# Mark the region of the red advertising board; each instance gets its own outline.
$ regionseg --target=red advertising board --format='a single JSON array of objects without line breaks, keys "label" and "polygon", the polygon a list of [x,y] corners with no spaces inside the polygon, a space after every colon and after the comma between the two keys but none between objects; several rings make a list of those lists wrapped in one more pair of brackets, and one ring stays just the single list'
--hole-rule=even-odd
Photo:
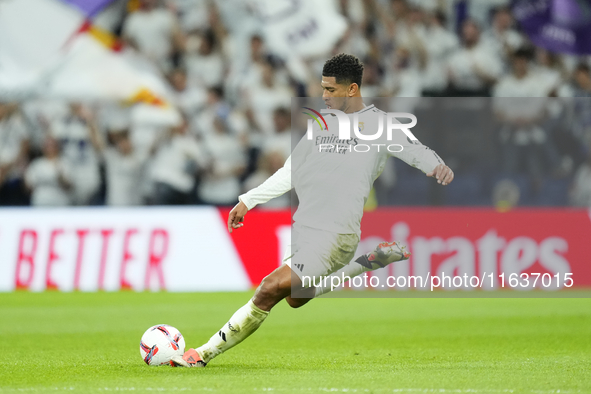
[{"label": "red advertising board", "polygon": [[[452,272],[456,275],[468,274],[486,278],[481,287],[488,289],[508,287],[509,274],[531,273],[555,275],[560,272],[562,283],[565,274],[570,274],[574,287],[591,286],[591,265],[588,260],[591,252],[591,216],[589,211],[580,209],[520,209],[502,213],[492,209],[406,208],[382,209],[371,212],[365,212],[362,223],[362,238],[357,254],[372,250],[379,242],[393,240],[402,241],[408,245],[413,254],[408,263],[394,265],[388,273],[411,275],[433,275],[443,272]],[[290,224],[288,213],[256,211],[248,213],[245,227],[234,232],[232,238],[253,283],[257,283],[278,264],[271,262],[277,253],[276,228]],[[223,211],[223,218],[227,219],[227,211]]]},{"label": "red advertising board", "polygon": [[[278,211],[255,209],[247,214],[244,227],[229,234],[227,230],[228,209],[209,207],[103,209],[97,208],[65,209],[0,209],[0,291],[26,290],[41,291],[48,289],[89,291],[106,290],[230,291],[248,289],[259,284],[264,277],[280,265],[290,238],[291,213],[287,209]],[[480,280],[479,287],[485,290],[511,287],[517,290],[553,290],[563,287],[591,287],[591,265],[588,260],[591,250],[591,216],[589,211],[581,209],[520,209],[502,213],[490,209],[408,208],[382,209],[364,214],[362,225],[362,237],[356,255],[372,251],[379,242],[396,240],[407,244],[412,254],[410,259],[371,273],[374,278],[409,276],[464,276]],[[539,281],[511,286],[521,274],[538,276]],[[393,290],[405,290],[409,287],[424,287],[398,282]]]}]

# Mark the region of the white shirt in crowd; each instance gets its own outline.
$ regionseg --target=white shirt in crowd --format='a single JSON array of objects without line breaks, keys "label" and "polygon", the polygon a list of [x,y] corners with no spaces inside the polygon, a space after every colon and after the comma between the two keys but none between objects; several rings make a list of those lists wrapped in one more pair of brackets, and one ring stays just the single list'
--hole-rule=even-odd
[{"label": "white shirt in crowd", "polygon": [[497,55],[488,47],[480,44],[468,49],[464,47],[458,50],[448,59],[447,66],[453,76],[452,80],[455,86],[460,89],[471,90],[478,90],[486,88],[486,83],[476,73],[475,68],[477,67],[491,77],[496,78],[500,76],[502,72],[502,64]]},{"label": "white shirt in crowd", "polygon": [[174,104],[185,114],[190,117],[194,116],[200,110],[205,106],[207,99],[207,93],[203,89],[199,87],[193,86],[189,84],[183,91],[174,91],[172,96]]},{"label": "white shirt in crowd", "polygon": [[293,141],[293,133],[289,130],[281,132],[276,133],[264,139],[262,147],[262,152],[265,153],[278,152],[282,154],[285,160],[291,154],[292,148],[292,143],[294,147],[298,143]]},{"label": "white shirt in crowd", "polygon": [[291,100],[292,92],[286,85],[276,84],[272,87],[268,87],[262,84],[251,88],[249,96],[250,106],[254,114],[255,118],[263,133],[269,135],[273,133],[273,112],[278,108],[284,107],[289,108],[291,105]]},{"label": "white shirt in crowd", "polygon": [[66,206],[70,204],[70,199],[68,193],[59,182],[59,176],[60,172],[66,180],[70,180],[70,176],[67,165],[61,160],[51,160],[41,157],[33,161],[29,166],[25,174],[25,182],[32,188],[31,205],[36,206]]},{"label": "white shirt in crowd", "polygon": [[77,205],[86,205],[97,191],[100,185],[99,161],[95,151],[90,141],[89,136],[88,126],[84,123],[76,118],[69,116],[54,121],[52,127],[52,136],[60,141],[62,149],[62,157],[65,165],[72,169],[76,170],[71,173],[73,203]]},{"label": "white shirt in crowd", "polygon": [[503,76],[498,82],[493,89],[493,97],[547,97],[546,86],[547,85],[541,84],[536,73],[530,71],[522,78],[518,78],[512,73]]},{"label": "white shirt in crowd", "polygon": [[423,88],[421,74],[415,67],[409,67],[399,70],[394,70],[388,74],[383,84],[392,92],[394,97],[421,97],[421,93]]},{"label": "white shirt in crowd", "polygon": [[421,79],[422,89],[427,90],[442,91],[447,88],[448,81],[445,71],[447,57],[459,47],[459,41],[455,34],[439,26],[433,26],[422,31],[421,37],[428,55],[426,67],[422,72]]},{"label": "white shirt in crowd", "polygon": [[104,157],[106,169],[106,204],[112,206],[134,206],[142,204],[142,179],[144,167],[147,157],[136,149],[129,155],[123,155],[116,149],[107,147],[104,151]]},{"label": "white shirt in crowd", "polygon": [[549,67],[543,66],[537,66],[532,68],[532,72],[537,80],[541,90],[543,91],[546,96],[555,89],[558,90],[563,83],[562,76],[561,72],[555,69]]},{"label": "white shirt in crowd", "polygon": [[195,177],[195,165],[203,167],[207,162],[206,154],[196,140],[191,135],[174,135],[167,141],[162,143],[159,148],[152,164],[151,177],[153,181],[167,184],[180,192],[187,193],[191,191],[194,185]]},{"label": "white shirt in crowd", "polygon": [[151,59],[157,62],[159,66],[167,68],[169,60],[168,57],[172,51],[172,38],[176,22],[174,15],[169,10],[162,8],[157,8],[150,11],[146,11],[140,10],[132,13],[126,20],[123,27],[123,32],[124,36],[130,38],[137,44],[139,51]]},{"label": "white shirt in crowd", "polygon": [[224,80],[225,64],[221,54],[215,52],[207,56],[204,56],[197,53],[193,54],[189,54],[185,56],[185,65],[189,81],[200,86],[210,87],[223,85]]},{"label": "white shirt in crowd", "polygon": [[201,199],[206,202],[214,204],[230,204],[235,203],[236,197],[240,192],[240,183],[238,178],[235,174],[236,170],[246,164],[246,157],[242,146],[237,137],[229,134],[221,134],[216,131],[205,136],[204,141],[204,145],[207,150],[213,167],[212,174],[208,174],[202,180],[198,192]]},{"label": "white shirt in crowd", "polygon": [[[493,106],[496,113],[502,115],[503,119],[510,121],[521,119],[526,120],[535,120],[541,118],[544,114],[546,110],[548,102],[546,98],[545,86],[540,84],[535,74],[530,71],[522,78],[518,78],[512,73],[505,76],[496,84],[493,90]],[[530,143],[543,143],[546,139],[546,133],[538,126],[532,125],[525,127],[516,127],[511,135],[512,141],[518,145],[526,145]]]},{"label": "white shirt in crowd", "polygon": [[[412,143],[402,131],[395,131],[392,135],[392,140],[387,141],[385,131],[379,140],[367,141],[367,145],[379,143],[384,144],[379,150],[375,147],[366,152],[360,151],[347,151],[352,144],[360,144],[365,141],[353,138],[347,141],[338,140],[336,117],[326,117],[329,131],[322,131],[315,126],[312,140],[308,140],[304,137],[287,160],[284,166],[260,186],[239,197],[242,202],[250,209],[259,204],[281,195],[294,187],[299,199],[299,206],[293,217],[294,221],[300,225],[345,234],[360,234],[360,226],[364,206],[374,182],[384,169],[388,158],[392,156],[399,158],[426,173],[432,171],[442,161],[436,153],[418,142]],[[385,114],[371,105],[358,112],[359,121],[364,123],[364,128],[368,134],[373,130],[377,130],[377,116]],[[391,144],[399,144],[403,146],[402,152],[389,152],[386,147]],[[319,149],[319,143],[326,143],[334,147],[331,149]],[[349,117],[353,121],[352,113]]]}]

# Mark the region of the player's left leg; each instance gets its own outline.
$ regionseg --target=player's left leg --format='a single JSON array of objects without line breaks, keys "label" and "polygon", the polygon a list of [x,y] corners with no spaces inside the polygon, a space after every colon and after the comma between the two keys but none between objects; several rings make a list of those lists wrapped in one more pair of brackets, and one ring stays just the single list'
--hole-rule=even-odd
[{"label": "player's left leg", "polygon": [[293,275],[289,266],[282,265],[262,280],[251,300],[235,312],[226,324],[203,345],[196,349],[190,349],[181,357],[172,358],[173,366],[196,367],[205,366],[210,360],[240,343],[257,330],[267,317],[271,309],[291,292],[293,280],[300,280],[297,276]]}]

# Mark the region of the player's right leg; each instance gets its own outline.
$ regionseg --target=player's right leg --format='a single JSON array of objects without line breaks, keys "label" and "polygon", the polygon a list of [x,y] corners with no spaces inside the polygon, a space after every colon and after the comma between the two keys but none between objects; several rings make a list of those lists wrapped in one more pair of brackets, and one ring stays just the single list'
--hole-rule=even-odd
[{"label": "player's right leg", "polygon": [[357,258],[339,270],[330,274],[326,281],[322,285],[315,288],[315,293],[312,297],[316,297],[331,291],[332,289],[331,284],[333,283],[330,277],[335,276],[338,278],[348,277],[353,278],[366,272],[385,267],[390,264],[399,261],[407,260],[411,255],[406,246],[399,242],[383,242],[377,245],[374,250]]},{"label": "player's right leg", "polygon": [[292,289],[292,282],[297,276],[293,275],[289,266],[282,265],[262,280],[251,300],[245,305],[236,311],[227,323],[202,346],[196,349],[190,349],[181,357],[173,358],[172,361],[175,366],[194,367],[201,367],[206,365],[210,360],[240,343],[258,329],[274,306],[289,295]]}]

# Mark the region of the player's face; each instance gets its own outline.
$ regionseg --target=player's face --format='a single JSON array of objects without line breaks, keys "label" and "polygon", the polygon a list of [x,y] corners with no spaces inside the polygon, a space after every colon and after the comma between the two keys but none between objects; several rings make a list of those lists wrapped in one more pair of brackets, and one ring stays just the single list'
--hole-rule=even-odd
[{"label": "player's face", "polygon": [[348,98],[350,97],[351,84],[338,84],[335,77],[327,77],[323,76],[321,84],[323,91],[322,97],[328,109],[329,108],[336,109],[344,111],[347,106],[348,102]]}]

